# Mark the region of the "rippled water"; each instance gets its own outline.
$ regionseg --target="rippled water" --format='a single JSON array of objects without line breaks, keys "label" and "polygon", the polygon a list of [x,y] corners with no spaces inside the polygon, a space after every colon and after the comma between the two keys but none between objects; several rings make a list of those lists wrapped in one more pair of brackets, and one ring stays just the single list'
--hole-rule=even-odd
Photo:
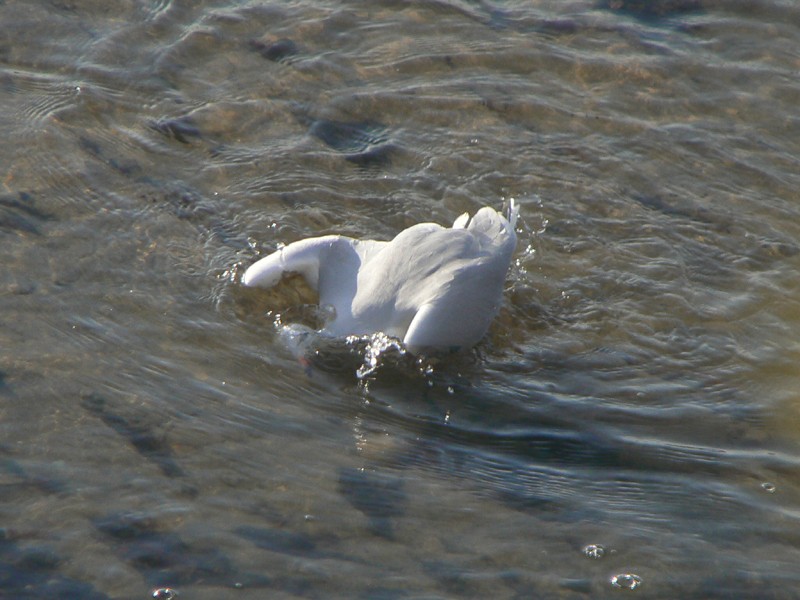
[{"label": "rippled water", "polygon": [[[142,598],[169,587],[185,598],[597,598],[629,594],[649,598],[796,598],[800,592],[800,343],[800,160],[800,11],[794,2],[686,0],[236,2],[7,0],[0,3],[0,162],[3,166],[0,202],[0,455],[0,586],[9,597]],[[238,278],[258,256],[299,238],[330,233],[385,239],[417,221],[451,222],[458,214],[514,197],[522,206],[518,245],[501,314],[475,352],[416,362],[388,339],[322,349],[310,366],[294,358],[303,340],[281,325],[314,322],[313,300],[296,280],[274,293],[242,289]]]}]

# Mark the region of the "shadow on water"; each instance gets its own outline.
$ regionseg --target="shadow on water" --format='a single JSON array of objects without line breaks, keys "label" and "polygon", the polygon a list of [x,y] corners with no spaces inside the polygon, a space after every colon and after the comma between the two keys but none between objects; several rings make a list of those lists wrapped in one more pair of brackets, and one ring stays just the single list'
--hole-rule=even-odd
[{"label": "shadow on water", "polygon": [[141,456],[156,465],[166,477],[184,477],[185,473],[176,461],[171,447],[163,435],[156,435],[155,430],[155,425],[146,423],[141,417],[137,418],[127,417],[112,408],[105,398],[96,393],[85,394],[81,404],[89,413],[100,419],[107,425],[130,443]]},{"label": "shadow on water", "polygon": [[74,579],[59,572],[61,565],[67,560],[57,555],[48,545],[19,545],[25,537],[6,528],[0,530],[0,587],[4,598],[38,598],[96,600],[103,600],[110,597],[96,589],[93,585]]},{"label": "shadow on water", "polygon": [[250,526],[241,526],[234,529],[236,534],[251,542],[260,549],[287,555],[314,558],[323,558],[342,557],[340,553],[324,548],[336,542],[334,540],[322,540],[304,532],[292,531],[278,527]]},{"label": "shadow on water", "polygon": [[[78,598],[84,600],[98,600],[109,598],[90,584],[63,574],[60,569],[68,561],[68,557],[62,557],[50,544],[40,541],[45,534],[24,528],[9,527],[4,524],[0,529],[0,593],[4,598],[52,598],[57,599]],[[7,512],[6,507],[16,503],[28,505],[37,501],[42,495],[64,498],[70,494],[69,484],[57,478],[32,473],[12,457],[11,449],[0,447],[0,476],[4,482],[0,486],[0,505],[5,523],[11,521],[10,516],[16,516],[17,510]]]},{"label": "shadow on water", "polygon": [[596,4],[598,8],[633,17],[645,22],[654,23],[668,19],[698,12],[703,10],[703,3],[699,0],[602,0]]},{"label": "shadow on water", "polygon": [[394,538],[393,519],[404,515],[408,501],[402,478],[392,474],[384,473],[376,469],[352,468],[342,468],[339,473],[339,491],[348,501],[355,508],[364,514],[369,519],[369,529],[376,535],[390,539]]},{"label": "shadow on water", "polygon": [[150,587],[173,586],[182,586],[199,583],[233,588],[237,585],[257,588],[270,586],[273,582],[266,576],[240,572],[226,555],[213,545],[189,544],[163,520],[140,513],[123,512],[110,514],[93,520],[94,527],[104,535],[122,560],[140,572]]},{"label": "shadow on water", "polygon": [[33,195],[27,192],[20,192],[16,194],[0,196],[0,231],[11,232],[23,234],[41,235],[40,224],[51,219],[51,215],[37,207]]}]

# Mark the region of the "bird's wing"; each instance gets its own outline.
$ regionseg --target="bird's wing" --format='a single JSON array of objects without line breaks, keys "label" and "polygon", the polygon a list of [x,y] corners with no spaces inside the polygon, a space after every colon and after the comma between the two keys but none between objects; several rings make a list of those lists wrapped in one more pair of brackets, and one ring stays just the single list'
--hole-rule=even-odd
[{"label": "bird's wing", "polygon": [[465,212],[460,215],[454,222],[452,226],[453,229],[462,229],[466,227],[469,220],[469,213]]},{"label": "bird's wing", "polygon": [[413,351],[426,348],[443,349],[454,349],[473,346],[484,336],[501,302],[502,290],[502,280],[505,276],[505,269],[498,271],[495,262],[472,259],[454,268],[432,287],[433,294],[416,311],[402,340]]},{"label": "bird's wing", "polygon": [[245,286],[260,287],[272,287],[279,282],[284,273],[293,272],[301,274],[312,288],[318,289],[321,261],[330,248],[340,242],[341,236],[332,235],[301,240],[292,243],[282,248],[251,265],[244,274],[242,281]]},{"label": "bird's wing", "polygon": [[484,336],[490,322],[490,318],[494,316],[493,311],[487,315],[469,309],[463,312],[449,302],[445,301],[435,301],[424,305],[419,309],[410,324],[402,341],[412,353],[425,349],[446,350],[456,350],[473,346]]}]

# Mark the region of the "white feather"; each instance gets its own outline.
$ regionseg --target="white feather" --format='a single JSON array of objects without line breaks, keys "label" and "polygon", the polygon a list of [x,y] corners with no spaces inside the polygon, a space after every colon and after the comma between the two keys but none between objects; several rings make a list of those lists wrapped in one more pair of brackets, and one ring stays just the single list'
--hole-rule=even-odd
[{"label": "white feather", "polygon": [[466,213],[458,217],[450,229],[433,223],[422,223],[404,230],[389,242],[356,239],[334,235],[297,241],[256,262],[244,273],[243,282],[246,286],[270,287],[278,283],[285,272],[298,272],[319,292],[320,304],[334,307],[335,316],[324,329],[333,336],[366,335],[381,331],[402,340],[409,350],[463,348],[473,346],[484,336],[500,305],[504,281],[516,243],[515,226],[519,209],[511,200],[508,219],[490,207],[481,208],[470,221]]}]

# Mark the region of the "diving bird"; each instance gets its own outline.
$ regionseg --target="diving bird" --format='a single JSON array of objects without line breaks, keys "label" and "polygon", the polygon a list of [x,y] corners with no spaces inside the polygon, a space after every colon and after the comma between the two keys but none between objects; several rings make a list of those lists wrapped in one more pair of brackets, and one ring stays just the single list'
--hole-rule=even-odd
[{"label": "diving bird", "polygon": [[463,349],[476,345],[485,334],[501,303],[504,281],[516,243],[515,227],[519,210],[512,199],[507,217],[490,207],[483,207],[470,219],[468,212],[460,215],[450,229],[434,223],[421,223],[404,230],[390,241],[360,240],[338,235],[329,235],[296,241],[259,260],[247,269],[242,279],[243,285],[268,288],[277,284],[285,273],[298,273],[318,292],[320,305],[334,308],[332,317],[325,325],[323,331],[336,337],[359,336],[381,332],[401,340],[410,352]]}]

